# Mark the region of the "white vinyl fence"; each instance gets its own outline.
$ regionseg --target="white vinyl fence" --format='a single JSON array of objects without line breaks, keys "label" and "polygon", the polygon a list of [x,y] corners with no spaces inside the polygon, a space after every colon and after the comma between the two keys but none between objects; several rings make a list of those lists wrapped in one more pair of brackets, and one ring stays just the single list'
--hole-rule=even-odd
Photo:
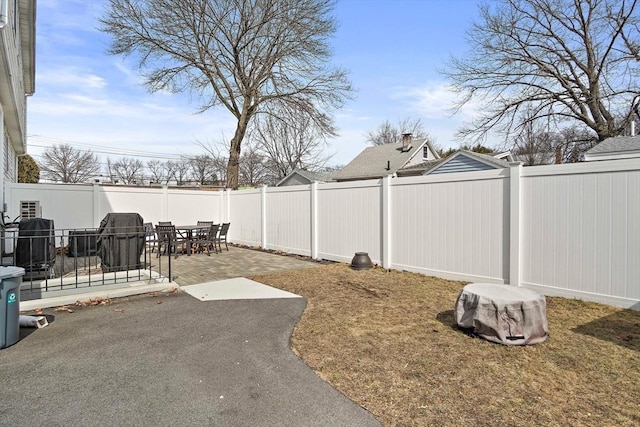
[{"label": "white vinyl fence", "polygon": [[225,192],[136,187],[89,185],[55,184],[26,184],[6,183],[5,199],[7,204],[6,218],[12,219],[20,215],[20,202],[35,201],[39,203],[43,218],[53,219],[56,229],[97,228],[107,213],[118,212],[130,212],[139,213],[145,221],[154,223],[169,220],[178,225],[196,224],[197,220],[205,219],[223,222],[228,218],[224,200]]},{"label": "white vinyl fence", "polygon": [[544,294],[574,297],[640,309],[640,159],[532,167],[513,165],[510,169],[414,177],[221,192],[91,186],[7,184],[8,216],[15,215],[21,200],[40,200],[44,217],[54,219],[56,228],[96,227],[107,212],[139,212],[147,222],[170,220],[174,223],[191,223],[206,219],[232,223],[228,237],[232,242],[349,263],[355,252],[368,252],[373,261],[387,268],[405,270],[465,281],[505,283],[532,288]]}]

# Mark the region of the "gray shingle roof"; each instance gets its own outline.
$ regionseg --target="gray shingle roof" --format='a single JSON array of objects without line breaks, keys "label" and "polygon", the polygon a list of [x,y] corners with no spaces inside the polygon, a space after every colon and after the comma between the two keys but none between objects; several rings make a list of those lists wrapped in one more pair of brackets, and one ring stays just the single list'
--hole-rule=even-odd
[{"label": "gray shingle roof", "polygon": [[323,172],[305,171],[307,170],[296,169],[295,172],[306,178],[310,181],[320,181],[324,182],[328,181],[332,181],[336,171]]},{"label": "gray shingle roof", "polygon": [[402,152],[402,143],[385,144],[369,147],[364,150],[340,171],[333,177],[337,180],[344,180],[367,179],[378,178],[394,174],[408,162],[415,154],[420,156],[423,154],[416,154],[418,150],[421,150],[427,141],[427,138],[412,140],[410,150]]},{"label": "gray shingle roof", "polygon": [[640,151],[640,136],[619,136],[606,139],[589,150],[584,154],[597,154],[612,153],[634,151]]},{"label": "gray shingle roof", "polygon": [[282,186],[285,182],[289,182],[292,177],[298,175],[304,178],[310,182],[327,182],[334,181],[334,176],[338,171],[316,172],[299,169],[295,169],[277,183],[276,186]]},{"label": "gray shingle roof", "polygon": [[398,176],[416,176],[424,174],[427,171],[433,168],[447,159],[433,159],[435,160],[430,160],[417,164],[405,167],[398,170]]}]

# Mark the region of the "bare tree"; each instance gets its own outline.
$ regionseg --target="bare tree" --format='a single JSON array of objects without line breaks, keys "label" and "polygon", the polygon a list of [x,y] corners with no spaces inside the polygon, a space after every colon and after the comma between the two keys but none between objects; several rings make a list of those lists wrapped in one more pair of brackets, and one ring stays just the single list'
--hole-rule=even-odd
[{"label": "bare tree", "polygon": [[167,181],[167,170],[166,163],[159,160],[149,160],[146,165],[148,171],[150,175],[150,181],[161,184]]},{"label": "bare tree", "polygon": [[173,162],[170,162],[169,164],[172,170],[172,175],[176,180],[178,185],[184,185],[189,175],[190,167],[188,161],[185,159]]},{"label": "bare tree", "polygon": [[42,159],[40,163],[40,168],[45,178],[58,182],[69,183],[76,183],[85,182],[96,175],[100,172],[101,166],[98,157],[90,151],[79,150],[67,144],[55,145],[45,150],[42,155]]},{"label": "bare tree", "polygon": [[370,131],[365,134],[367,141],[374,145],[379,145],[391,143],[396,143],[400,141],[403,134],[407,133],[411,133],[413,138],[423,138],[428,136],[424,129],[424,126],[420,118],[413,119],[409,117],[402,118],[394,125],[387,119],[374,130]]},{"label": "bare tree", "polygon": [[[445,72],[461,95],[457,108],[473,100],[481,101],[483,108],[478,117],[459,132],[459,136],[481,138],[491,131],[503,132],[506,140],[526,122],[546,119],[558,126],[561,121],[587,126],[596,134],[599,141],[619,134],[630,124],[640,91],[638,44],[640,22],[638,0],[500,0],[480,6],[481,19],[469,31],[470,54],[462,58],[453,58]],[[523,110],[532,112],[523,123]]]},{"label": "bare tree", "polygon": [[554,134],[554,145],[558,151],[562,163],[571,163],[583,161],[584,157],[584,153],[598,143],[597,137],[592,130],[584,127],[574,126],[570,126],[559,131]]},{"label": "bare tree", "polygon": [[227,173],[228,157],[225,156],[224,151],[220,149],[220,145],[214,143],[197,141],[197,143],[211,159],[215,177],[217,178],[217,184],[226,186],[227,180]]},{"label": "bare tree", "polygon": [[110,173],[125,184],[129,185],[133,184],[142,183],[143,177],[144,164],[138,159],[128,158],[124,157],[112,163],[110,159],[108,161],[108,166],[110,170]]},{"label": "bare tree", "polygon": [[237,188],[241,145],[252,118],[261,111],[269,111],[272,105],[294,105],[321,120],[334,108],[339,108],[351,91],[346,72],[328,65],[331,53],[328,41],[337,28],[332,12],[335,0],[309,0],[287,1],[259,0],[226,0],[208,1],[186,0],[109,0],[107,11],[101,21],[102,30],[113,36],[110,53],[118,55],[133,56],[145,74],[145,85],[152,91],[162,90],[187,91],[200,95],[202,102],[200,111],[220,105],[229,110],[237,120],[235,132],[230,142],[227,170],[229,188]]},{"label": "bare tree", "polygon": [[215,171],[213,160],[209,155],[197,155],[185,158],[185,162],[189,165],[191,178],[195,181],[202,185],[208,184],[209,185],[213,184],[216,180]]},{"label": "bare tree", "polygon": [[537,125],[532,121],[527,121],[522,125],[520,133],[516,136],[513,150],[513,154],[517,156],[518,160],[522,161],[525,166],[543,165],[547,164],[554,163],[556,150],[554,142],[554,135]]},{"label": "bare tree", "polygon": [[271,180],[269,170],[269,162],[261,152],[255,143],[250,140],[246,146],[240,161],[240,184],[253,187],[263,184],[269,184]]},{"label": "bare tree", "polygon": [[256,146],[251,148],[260,152],[263,156],[276,180],[283,178],[295,169],[316,170],[325,166],[332,156],[325,151],[328,145],[327,137],[336,136],[337,132],[333,126],[327,126],[327,123],[319,124],[307,112],[294,109],[279,109],[276,114],[261,115],[256,117],[249,133],[249,138]]}]

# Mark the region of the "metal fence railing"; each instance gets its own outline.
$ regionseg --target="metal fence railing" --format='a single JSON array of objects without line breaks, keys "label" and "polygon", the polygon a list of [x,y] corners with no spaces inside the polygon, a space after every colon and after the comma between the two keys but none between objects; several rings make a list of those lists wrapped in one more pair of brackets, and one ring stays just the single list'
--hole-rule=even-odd
[{"label": "metal fence railing", "polygon": [[46,293],[57,291],[66,291],[70,293],[77,289],[102,286],[114,286],[135,282],[156,283],[172,279],[171,268],[171,257],[156,251],[155,235],[147,233],[142,226],[114,228],[103,230],[86,228],[76,229],[55,229],[44,221],[39,228],[27,229],[15,227],[7,227],[1,230],[0,240],[2,253],[0,265],[5,266],[13,265],[24,268],[25,273],[21,287],[21,299],[28,300],[40,298]]}]

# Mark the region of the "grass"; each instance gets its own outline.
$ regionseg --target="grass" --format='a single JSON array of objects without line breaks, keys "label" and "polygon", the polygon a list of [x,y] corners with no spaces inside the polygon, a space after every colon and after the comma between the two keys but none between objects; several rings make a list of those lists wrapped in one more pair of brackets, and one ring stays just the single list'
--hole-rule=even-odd
[{"label": "grass", "polygon": [[253,279],[306,297],[308,306],[292,337],[293,350],[323,378],[389,426],[440,425],[559,425],[625,426],[640,425],[640,313],[577,300],[547,297],[547,317],[550,335],[546,342],[534,346],[506,347],[467,335],[456,327],[453,312],[454,303],[464,283],[396,271],[387,272],[380,268],[364,271],[353,271],[345,264],[332,264],[309,269],[254,276]]}]

